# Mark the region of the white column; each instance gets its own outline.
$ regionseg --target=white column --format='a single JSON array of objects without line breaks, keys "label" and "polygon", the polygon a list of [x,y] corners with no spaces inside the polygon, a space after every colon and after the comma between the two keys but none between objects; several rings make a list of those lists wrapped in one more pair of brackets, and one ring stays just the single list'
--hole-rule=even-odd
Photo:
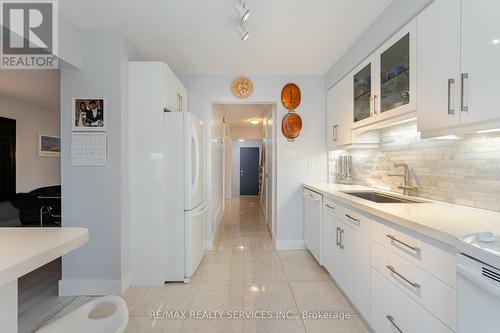
[{"label": "white column", "polygon": [[3,285],[0,285],[0,321],[2,328],[2,333],[18,333],[18,289],[17,278],[15,280]]}]

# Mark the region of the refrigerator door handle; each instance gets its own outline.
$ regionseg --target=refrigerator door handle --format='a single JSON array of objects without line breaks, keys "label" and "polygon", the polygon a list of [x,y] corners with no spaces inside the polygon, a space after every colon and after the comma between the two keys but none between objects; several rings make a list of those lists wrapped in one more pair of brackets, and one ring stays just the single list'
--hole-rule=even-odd
[{"label": "refrigerator door handle", "polygon": [[193,189],[196,190],[198,186],[200,163],[200,158],[199,156],[200,152],[200,148],[198,144],[198,138],[196,132],[196,128],[193,128],[193,135],[191,139],[192,141],[192,152],[193,156],[192,157],[193,177],[192,181]]},{"label": "refrigerator door handle", "polygon": [[203,203],[197,210],[192,213],[192,216],[195,217],[199,216],[206,212],[208,207],[206,203]]}]

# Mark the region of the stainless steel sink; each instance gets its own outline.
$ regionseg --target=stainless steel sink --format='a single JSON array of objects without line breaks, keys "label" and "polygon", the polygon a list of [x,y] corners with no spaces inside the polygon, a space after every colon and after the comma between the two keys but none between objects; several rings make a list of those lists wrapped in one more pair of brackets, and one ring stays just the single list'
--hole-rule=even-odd
[{"label": "stainless steel sink", "polygon": [[425,201],[410,199],[393,195],[388,194],[376,191],[357,191],[355,192],[343,192],[343,193],[374,202],[379,203],[424,203]]}]

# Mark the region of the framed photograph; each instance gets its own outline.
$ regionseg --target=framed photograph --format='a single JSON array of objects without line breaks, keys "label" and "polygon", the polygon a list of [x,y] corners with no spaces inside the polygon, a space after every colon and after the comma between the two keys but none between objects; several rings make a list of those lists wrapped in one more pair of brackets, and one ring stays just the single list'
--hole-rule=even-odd
[{"label": "framed photograph", "polygon": [[39,156],[44,157],[60,157],[61,148],[60,143],[60,137],[58,137],[47,135],[39,134],[38,153]]},{"label": "framed photograph", "polygon": [[107,114],[105,99],[101,98],[74,98],[72,102],[72,109],[73,131],[106,131],[106,112]]}]

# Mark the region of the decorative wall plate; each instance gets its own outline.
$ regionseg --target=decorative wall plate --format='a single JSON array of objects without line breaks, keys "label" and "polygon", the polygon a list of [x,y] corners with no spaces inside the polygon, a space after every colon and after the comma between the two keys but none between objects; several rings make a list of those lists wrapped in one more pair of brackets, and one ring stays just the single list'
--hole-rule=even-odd
[{"label": "decorative wall plate", "polygon": [[301,92],[299,88],[296,84],[292,83],[288,83],[283,87],[281,95],[281,100],[284,107],[289,110],[293,110],[297,109],[301,102]]},{"label": "decorative wall plate", "polygon": [[282,121],[282,131],[284,136],[290,141],[292,141],[297,138],[300,134],[302,127],[302,120],[300,116],[296,113],[294,112],[288,112],[284,117]]},{"label": "decorative wall plate", "polygon": [[241,99],[248,98],[253,92],[253,84],[251,80],[245,77],[239,77],[234,80],[233,81],[231,85],[231,91],[234,96]]}]

